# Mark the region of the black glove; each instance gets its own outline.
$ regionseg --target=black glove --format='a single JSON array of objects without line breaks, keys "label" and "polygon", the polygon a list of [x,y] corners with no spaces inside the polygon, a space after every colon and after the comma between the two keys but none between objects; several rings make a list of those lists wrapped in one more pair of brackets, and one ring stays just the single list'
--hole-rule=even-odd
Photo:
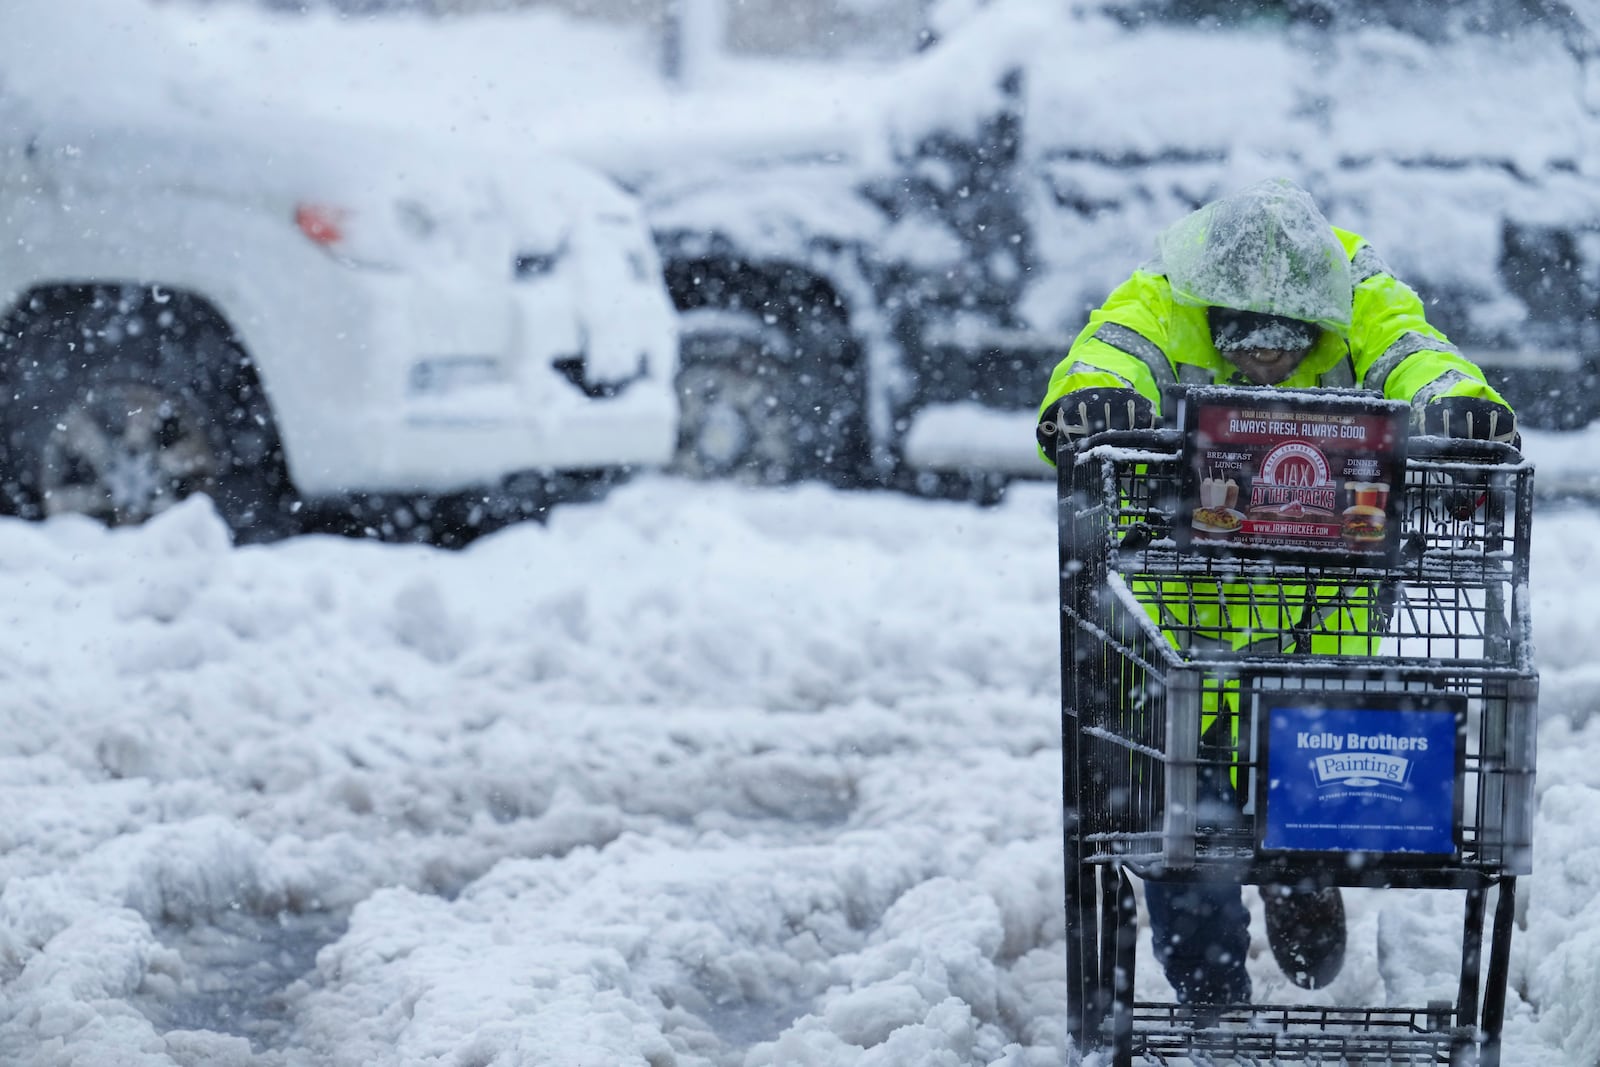
[{"label": "black glove", "polygon": [[1054,456],[1058,435],[1063,434],[1069,444],[1074,445],[1091,434],[1106,430],[1150,429],[1156,425],[1153,404],[1135,390],[1120,388],[1096,388],[1072,392],[1064,396],[1045,412],[1037,427],[1037,437],[1046,454]]},{"label": "black glove", "polygon": [[1480,398],[1454,396],[1437,399],[1424,404],[1417,414],[1420,434],[1495,441],[1520,449],[1520,435],[1517,430],[1515,413],[1508,407],[1498,402]]}]

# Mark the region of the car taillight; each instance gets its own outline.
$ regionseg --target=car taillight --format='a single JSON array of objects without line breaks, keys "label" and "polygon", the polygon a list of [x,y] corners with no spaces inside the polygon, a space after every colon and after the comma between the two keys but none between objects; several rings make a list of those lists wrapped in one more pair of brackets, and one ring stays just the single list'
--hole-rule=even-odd
[{"label": "car taillight", "polygon": [[327,247],[336,245],[346,237],[342,225],[348,213],[341,209],[319,204],[303,203],[297,205],[295,211],[295,223],[302,233],[316,244]]},{"label": "car taillight", "polygon": [[400,270],[407,259],[407,239],[393,219],[385,217],[381,212],[365,211],[313,201],[303,201],[295,204],[294,219],[297,229],[307,238],[335,260],[347,266],[386,271]]}]

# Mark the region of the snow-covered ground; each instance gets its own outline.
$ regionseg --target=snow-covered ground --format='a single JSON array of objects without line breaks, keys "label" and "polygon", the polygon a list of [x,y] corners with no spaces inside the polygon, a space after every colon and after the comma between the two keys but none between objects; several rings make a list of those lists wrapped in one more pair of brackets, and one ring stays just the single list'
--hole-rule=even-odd
[{"label": "snow-covered ground", "polygon": [[[138,529],[108,532],[82,521],[0,525],[0,1063],[93,1065],[788,1065],[1061,1065],[1065,1046],[1054,506],[1047,486],[1022,485],[993,509],[815,487],[766,492],[645,477],[598,503],[558,508],[548,524],[511,527],[458,552],[315,537],[236,550],[204,498]],[[1600,849],[1590,829],[1600,798],[1593,591],[1600,516],[1551,507],[1537,526],[1534,604],[1544,683],[1535,875],[1523,881],[1526,925],[1515,937],[1506,1063],[1590,1064],[1599,1056]],[[1455,893],[1350,891],[1352,951],[1329,1002],[1370,1003],[1451,995],[1461,897]],[[1266,950],[1258,916],[1251,968],[1259,1000],[1292,995]],[[1140,960],[1143,993],[1168,995],[1145,943]]]},{"label": "snow-covered ground", "polygon": [[[387,1065],[663,1067],[1057,1066],[1066,1059],[1054,510],[1048,486],[1021,485],[994,509],[816,488],[763,492],[645,477],[596,504],[572,506],[454,552],[315,537],[237,550],[205,500],[192,501],[141,529],[108,532],[78,520],[0,528],[0,1064],[88,1067]],[[608,93],[650,92],[651,43],[636,31],[593,30],[556,16],[391,27],[383,45],[330,18],[273,25],[237,8],[162,7],[217,84],[383,121],[437,128],[444,117],[502,137],[525,103],[578,134]],[[1600,1057],[1600,846],[1589,829],[1600,806],[1600,725],[1596,725],[1600,516],[1552,504],[1537,526],[1534,607],[1544,679],[1536,858],[1514,947],[1506,1064],[1593,1065]],[[1352,952],[1327,1002],[1369,1004],[1449,995],[1456,962],[1457,894],[1351,891]],[[1529,435],[1540,470],[1582,483],[1593,464],[1594,435]],[[36,55],[33,75],[91,93],[119,72],[71,68],[72,52]],[[1297,999],[1269,959],[1253,893],[1257,938],[1250,965],[1259,999]],[[822,85],[842,112],[865,95],[872,72],[844,71]],[[794,65],[764,83],[799,100],[819,86],[817,72]],[[1166,995],[1145,943],[1140,992]],[[809,110],[820,131],[838,116]]]}]

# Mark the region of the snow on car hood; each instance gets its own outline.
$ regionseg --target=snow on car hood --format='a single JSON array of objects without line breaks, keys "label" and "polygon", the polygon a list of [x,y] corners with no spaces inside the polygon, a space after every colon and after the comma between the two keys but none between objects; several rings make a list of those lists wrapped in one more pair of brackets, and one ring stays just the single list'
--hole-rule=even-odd
[{"label": "snow on car hood", "polygon": [[[561,245],[574,203],[595,202],[571,167],[552,162],[517,175],[510,165],[457,152],[432,150],[423,138],[400,139],[379,131],[300,117],[250,116],[249,121],[224,123],[197,116],[149,113],[112,122],[53,101],[28,113],[29,147],[36,168],[64,199],[181,189],[186,195],[230,201],[282,219],[287,228],[301,205],[316,205],[340,215],[354,237],[354,262],[407,270],[492,269],[496,276],[508,275],[517,247],[553,248]],[[591,175],[586,185],[603,187],[603,180]]]},{"label": "snow on car hood", "polygon": [[[1026,149],[1036,156],[1060,149],[1130,162],[1166,157],[1215,155],[1248,144],[1268,149],[1279,137],[1279,125],[1296,107],[1296,68],[1304,64],[1285,40],[1259,34],[1199,33],[1147,24],[1134,34],[1099,14],[1065,14],[1035,3],[1013,1],[992,3],[960,27],[958,34],[905,67],[891,116],[896,139],[906,144],[938,128],[965,133],[1004,106],[1016,107],[1026,116]],[[1007,101],[1001,85],[1009,72],[1018,72],[1017,101]]]},{"label": "snow on car hood", "polygon": [[[1598,125],[1586,105],[1589,72],[1553,26],[1535,20],[1517,24],[1516,33],[1460,34],[1432,42],[1382,26],[1286,29],[1269,24],[1206,28],[1146,21],[1132,30],[1100,15],[1041,18],[1034,5],[1012,1],[962,28],[976,39],[961,46],[980,55],[1009,55],[1024,69],[1030,132],[1036,152],[1067,148],[1111,159],[1251,152],[1321,164],[1339,155],[1423,161],[1509,161],[1529,174],[1592,158]],[[1025,47],[1014,43],[1024,27]]]},{"label": "snow on car hood", "polygon": [[[1552,28],[1532,20],[1513,32],[1489,40],[1473,36],[1425,42],[1396,31],[1374,28],[1337,36],[1328,74],[1341,80],[1335,103],[1326,113],[1326,135],[1347,157],[1380,156],[1398,159],[1502,163],[1529,177],[1579,164],[1592,173],[1597,167],[1597,117],[1587,106],[1588,71]],[[1437,107],[1439,100],[1451,101],[1450,108]]]}]

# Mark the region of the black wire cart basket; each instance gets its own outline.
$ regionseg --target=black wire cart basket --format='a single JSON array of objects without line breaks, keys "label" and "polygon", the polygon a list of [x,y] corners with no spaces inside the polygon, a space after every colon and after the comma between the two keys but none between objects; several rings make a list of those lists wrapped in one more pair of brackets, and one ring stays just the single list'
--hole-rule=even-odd
[{"label": "black wire cart basket", "polygon": [[[1080,1054],[1098,1053],[1113,1063],[1498,1064],[1518,875],[1530,873],[1538,677],[1532,662],[1528,583],[1533,468],[1509,445],[1406,435],[1404,406],[1363,393],[1203,388],[1168,397],[1180,428],[1104,432],[1058,452],[1069,1030]],[[1285,1004],[1186,1005],[1135,1000],[1137,901],[1130,875],[1145,879],[1464,890],[1459,982],[1425,1005],[1364,1007]],[[1377,456],[1327,447],[1358,426],[1398,428]]]}]

